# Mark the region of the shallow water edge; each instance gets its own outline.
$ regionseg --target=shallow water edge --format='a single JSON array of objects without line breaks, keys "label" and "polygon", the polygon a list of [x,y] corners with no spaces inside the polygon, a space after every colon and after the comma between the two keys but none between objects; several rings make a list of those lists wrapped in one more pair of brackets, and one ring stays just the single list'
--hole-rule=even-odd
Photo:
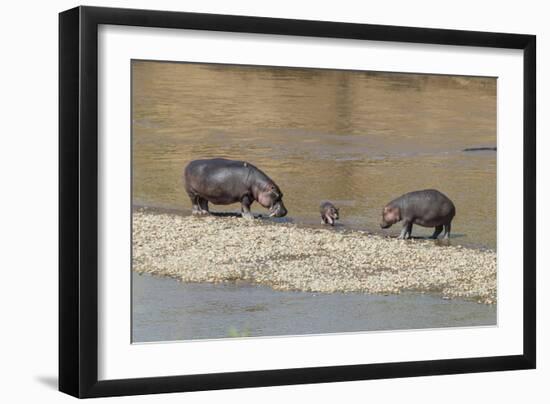
[{"label": "shallow water edge", "polygon": [[[341,219],[337,220],[333,226],[329,227],[325,224],[320,223],[320,218],[312,219],[298,216],[288,215],[284,217],[269,217],[269,212],[265,211],[251,211],[255,218],[261,223],[270,224],[284,223],[297,225],[302,228],[317,229],[328,229],[337,232],[359,231],[364,233],[383,237],[396,239],[401,231],[400,223],[396,224],[389,231],[378,226],[367,226],[360,223],[349,222]],[[433,228],[425,228],[417,225],[414,228],[412,239],[431,241],[436,245],[450,245],[484,251],[490,251],[497,252],[496,248],[490,247],[484,244],[473,242],[467,238],[461,233],[451,232],[450,242],[446,242],[442,237],[435,241],[431,239]],[[165,214],[189,217],[193,214],[191,208],[184,208],[168,204],[156,203],[145,203],[141,201],[134,201],[132,205],[132,212],[146,212],[150,214]],[[227,218],[242,218],[241,212],[237,209],[233,210],[214,210],[210,208],[210,217]],[[221,207],[217,206],[214,209]]]}]

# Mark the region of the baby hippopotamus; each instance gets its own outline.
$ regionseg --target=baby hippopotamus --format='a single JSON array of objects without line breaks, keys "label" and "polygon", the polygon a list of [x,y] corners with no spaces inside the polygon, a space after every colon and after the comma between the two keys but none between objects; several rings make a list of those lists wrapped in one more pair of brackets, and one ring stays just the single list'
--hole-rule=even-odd
[{"label": "baby hippopotamus", "polygon": [[339,220],[339,211],[332,203],[327,201],[328,202],[322,202],[320,206],[320,212],[321,216],[322,224],[329,224],[333,226],[334,226],[335,220]]},{"label": "baby hippopotamus", "polygon": [[282,201],[283,193],[273,180],[258,168],[248,162],[218,158],[191,161],[184,170],[184,177],[185,189],[191,200],[192,206],[192,213],[196,215],[209,214],[208,203],[224,205],[240,202],[243,218],[253,218],[250,208],[251,204],[256,201],[271,212],[269,216],[283,217],[288,213]]},{"label": "baby hippopotamus", "polygon": [[453,203],[445,194],[433,189],[426,190],[416,191],[405,194],[387,204],[384,208],[382,214],[382,220],[380,226],[385,229],[402,220],[403,222],[403,228],[398,239],[403,239],[410,238],[413,224],[417,224],[426,227],[436,227],[432,237],[435,240],[444,229],[444,239],[450,238],[451,222],[455,215],[456,211]]}]

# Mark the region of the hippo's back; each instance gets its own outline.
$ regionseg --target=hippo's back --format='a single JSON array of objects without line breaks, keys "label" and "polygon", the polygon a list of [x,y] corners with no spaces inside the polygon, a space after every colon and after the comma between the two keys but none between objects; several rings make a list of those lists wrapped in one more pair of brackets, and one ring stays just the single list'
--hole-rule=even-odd
[{"label": "hippo's back", "polygon": [[221,158],[214,158],[212,159],[200,159],[191,161],[185,168],[185,174],[194,174],[200,171],[213,171],[223,169],[239,168],[249,164],[243,161],[232,160]]},{"label": "hippo's back", "polygon": [[455,216],[456,211],[454,203],[443,193],[435,189],[424,189],[426,190],[415,191],[405,194],[396,200],[405,210],[409,210],[418,213],[429,216],[435,216],[439,217],[443,216],[451,218]]},{"label": "hippo's back", "polygon": [[187,192],[196,193],[204,196],[221,194],[237,198],[247,191],[247,180],[250,174],[251,170],[255,170],[255,167],[246,162],[242,161],[218,158],[212,159],[204,159],[191,161],[186,167],[184,171],[184,181]]},{"label": "hippo's back", "polygon": [[322,212],[331,208],[335,208],[335,207],[331,202],[327,201],[322,201],[320,205],[320,211]]},{"label": "hippo's back", "polygon": [[191,179],[194,177],[201,177],[201,178],[218,175],[221,173],[228,173],[238,171],[251,165],[243,161],[225,159],[221,158],[215,158],[213,159],[205,159],[193,160],[185,167],[184,176],[186,181]]},{"label": "hippo's back", "polygon": [[446,195],[439,191],[435,189],[423,189],[425,190],[413,191],[403,195],[403,197],[414,199],[419,199],[430,200],[436,202],[442,202],[446,201],[452,204],[452,202]]}]

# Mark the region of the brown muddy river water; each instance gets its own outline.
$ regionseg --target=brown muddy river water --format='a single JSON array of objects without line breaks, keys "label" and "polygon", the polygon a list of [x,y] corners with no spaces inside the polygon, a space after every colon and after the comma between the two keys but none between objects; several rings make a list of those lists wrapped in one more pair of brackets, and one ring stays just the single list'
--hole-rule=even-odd
[{"label": "brown muddy river water", "polygon": [[[191,206],[182,184],[182,170],[192,159],[220,157],[249,161],[267,173],[284,192],[284,201],[289,213],[286,220],[307,224],[319,224],[319,202],[328,199],[339,207],[342,227],[358,228],[389,234],[399,234],[399,224],[386,231],[379,229],[381,209],[390,200],[412,190],[437,188],[453,200],[458,211],[453,223],[452,243],[496,248],[496,151],[463,152],[464,148],[488,146],[496,147],[496,79],[488,78],[306,69],[237,66],[135,61],[132,65],[133,199],[134,204],[190,211]],[[211,206],[213,211],[240,211],[239,205]],[[433,230],[414,226],[413,236],[430,235]],[[267,213],[256,203],[251,207],[254,213]]]}]

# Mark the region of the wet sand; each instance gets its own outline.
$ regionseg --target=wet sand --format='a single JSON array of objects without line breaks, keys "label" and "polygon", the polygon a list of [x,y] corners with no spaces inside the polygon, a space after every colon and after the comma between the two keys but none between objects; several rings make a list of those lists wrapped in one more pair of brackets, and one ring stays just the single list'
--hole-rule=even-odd
[{"label": "wet sand", "polygon": [[327,294],[292,291],[276,291],[268,287],[241,283],[183,283],[170,278],[141,275],[133,272],[132,342],[136,343],[143,342],[172,341],[225,338],[230,337],[263,337],[372,331],[424,329],[429,328],[487,326],[496,325],[496,306],[479,304],[461,299],[445,300],[429,294],[405,293],[398,295],[373,295],[362,293],[335,293]]},{"label": "wet sand", "polygon": [[462,298],[481,303],[496,304],[496,252],[492,250],[467,248],[426,240],[398,240],[356,230],[340,231],[330,228],[312,228],[290,223],[277,223],[267,220],[248,220],[230,217],[194,217],[137,209],[133,215],[133,271],[169,277],[186,282],[243,282],[270,287],[274,290],[331,293],[365,293],[383,295],[409,292],[430,293],[445,298]]}]

